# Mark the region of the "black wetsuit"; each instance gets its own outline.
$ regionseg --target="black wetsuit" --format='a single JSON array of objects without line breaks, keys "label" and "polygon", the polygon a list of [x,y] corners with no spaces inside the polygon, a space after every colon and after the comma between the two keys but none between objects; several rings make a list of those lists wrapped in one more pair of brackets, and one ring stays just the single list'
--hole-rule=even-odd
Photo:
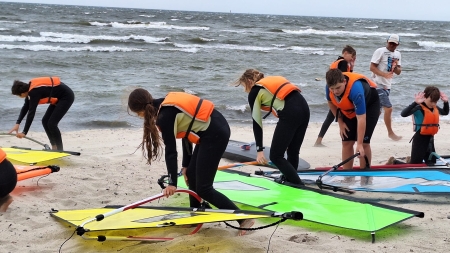
[{"label": "black wetsuit", "polygon": [[[200,197],[218,208],[223,209],[238,210],[239,208],[229,199],[224,195],[213,188],[213,184],[219,163],[228,143],[230,136],[230,129],[228,123],[219,111],[214,109],[211,115],[211,120],[208,128],[204,131],[199,131],[195,133],[200,137],[200,143],[196,145],[191,155],[188,155],[183,147],[183,157],[182,166],[187,168],[187,173],[189,189],[197,193]],[[174,106],[165,106],[160,109],[156,123],[161,131],[163,140],[165,145],[165,154],[166,164],[170,180],[170,185],[177,186],[177,173],[178,167],[176,139],[174,133],[175,121],[177,114],[184,113]],[[190,203],[191,207],[199,207],[199,202],[194,198],[190,196]],[[153,100],[153,106],[158,109],[164,98]]]},{"label": "black wetsuit", "polygon": [[8,195],[9,195],[9,193],[13,191],[17,183],[17,173],[13,165],[6,159],[4,159],[0,164],[0,200]]},{"label": "black wetsuit", "polygon": [[35,115],[39,100],[50,96],[59,99],[55,105],[50,105],[42,119],[42,124],[52,146],[56,146],[58,150],[63,150],[63,145],[60,131],[58,125],[60,121],[70,108],[74,101],[74,92],[66,85],[62,83],[60,85],[52,87],[41,87],[35,88],[28,92],[28,97],[24,99],[26,100],[20,112],[18,119],[16,123],[19,124],[27,114],[26,122],[22,132],[27,135]]},{"label": "black wetsuit", "polygon": [[[329,110],[325,120],[322,125],[319,133],[318,137],[323,138],[332,122],[335,120],[335,117],[333,113]],[[348,68],[348,62],[345,60],[343,60],[338,63],[338,67],[337,68],[343,72],[347,72]],[[340,55],[336,61],[340,60],[341,59],[345,59],[341,56]]]},{"label": "black wetsuit", "polygon": [[[412,138],[411,158],[410,163],[413,164],[418,164],[423,163],[424,160],[427,163],[436,163],[436,157],[432,157],[429,161],[429,156],[431,152],[435,152],[434,141],[434,135],[421,135],[419,127]],[[413,114],[417,114],[423,118],[424,112],[421,106],[414,102],[400,112],[402,117],[407,117]],[[436,106],[438,110],[440,115],[449,115],[449,103],[444,101],[444,107],[442,108]],[[426,106],[425,102],[422,104]]]},{"label": "black wetsuit", "polygon": [[[279,119],[273,135],[270,152],[270,159],[283,174],[286,178],[287,181],[297,184],[302,183],[297,173],[297,169],[299,161],[299,154],[310,118],[310,113],[308,104],[299,91],[293,91],[283,99],[285,103],[283,109],[277,112]],[[256,144],[258,147],[262,147],[263,137],[263,131],[258,119],[253,119],[253,128]],[[253,113],[254,105],[260,91],[263,87],[254,85],[252,88],[248,96],[248,100],[250,107]],[[284,157],[285,152],[287,153],[287,161]]]}]

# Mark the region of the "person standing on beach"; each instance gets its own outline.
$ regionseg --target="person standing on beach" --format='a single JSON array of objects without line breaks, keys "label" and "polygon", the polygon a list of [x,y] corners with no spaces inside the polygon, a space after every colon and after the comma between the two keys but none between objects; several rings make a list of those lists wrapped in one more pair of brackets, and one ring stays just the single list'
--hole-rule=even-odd
[{"label": "person standing on beach", "polygon": [[[336,61],[335,61],[330,65],[330,69],[338,69],[344,72],[353,72],[354,65],[356,58],[356,50],[348,44],[342,51],[342,55],[338,57]],[[336,119],[330,109],[325,120],[323,123],[318,136],[314,145],[316,147],[325,147],[322,143],[323,138],[332,122]]]},{"label": "person standing on beach", "polygon": [[397,34],[393,34],[388,37],[386,46],[377,49],[374,53],[371,60],[370,69],[372,73],[372,77],[378,87],[377,89],[380,99],[380,103],[384,110],[384,120],[388,133],[388,137],[395,141],[399,141],[402,137],[395,134],[392,128],[392,114],[393,110],[391,102],[389,98],[392,84],[392,80],[394,73],[399,76],[402,71],[401,64],[401,53],[396,49],[400,42],[399,36]]},{"label": "person standing on beach", "polygon": [[[15,80],[11,89],[12,94],[25,99],[25,101],[15,125],[9,132],[10,133],[15,132],[18,138],[22,138],[26,136],[34,119],[37,107],[40,104],[50,104],[42,119],[42,123],[45,131],[48,137],[53,150],[64,151],[61,134],[58,125],[61,120],[74,102],[74,93],[68,86],[61,82],[59,77],[40,77],[32,79],[29,83],[27,83]],[[27,114],[27,118],[23,131],[19,133],[20,123]]]},{"label": "person standing on beach", "polygon": [[[184,92],[169,92],[165,98],[154,99],[146,89],[138,88],[131,92],[128,99],[128,110],[144,119],[144,133],[141,145],[142,151],[149,165],[160,156],[163,142],[165,147],[165,159],[169,178],[168,185],[163,191],[164,195],[168,197],[174,194],[177,188],[178,175],[177,170],[178,166],[176,138],[183,138],[183,148],[182,171],[187,185],[203,199],[220,209],[239,210],[237,206],[226,196],[214,189],[213,184],[219,163],[228,143],[230,135],[230,129],[228,123],[221,113],[215,109],[212,102]],[[253,218],[239,221],[241,228],[250,228],[254,223]],[[190,207],[200,207],[200,203],[194,198],[190,196]],[[237,235],[244,235],[246,231],[241,229]],[[192,143],[196,144],[192,153]]]},{"label": "person standing on beach", "polygon": [[[370,143],[371,138],[379,117],[380,102],[375,83],[363,75],[355,73],[343,72],[338,69],[330,69],[326,74],[326,79],[328,87],[326,89],[326,97],[330,109],[337,118],[342,142],[342,161],[352,156],[354,151],[353,147],[356,141],[356,151],[360,153],[360,167],[365,169],[366,165],[364,157],[366,155],[370,164],[372,153]],[[353,159],[347,163],[343,165],[343,169],[351,169],[353,165]]]},{"label": "person standing on beach", "polygon": [[9,195],[14,189],[17,183],[17,173],[13,165],[8,161],[6,157],[6,153],[0,148],[0,212],[6,212],[9,206],[13,202],[13,198]]},{"label": "person standing on beach", "polygon": [[[430,162],[429,157],[432,152],[435,152],[434,141],[434,135],[439,131],[439,115],[449,115],[449,108],[448,97],[444,92],[440,92],[438,88],[434,86],[427,86],[423,92],[416,93],[414,102],[407,107],[401,112],[401,116],[404,117],[413,116],[413,122],[415,134],[412,138],[411,159],[409,163],[414,164],[418,164],[424,161],[435,164],[436,160],[434,156]],[[440,108],[437,103],[440,98],[443,102],[443,108]]]},{"label": "person standing on beach", "polygon": [[[237,81],[237,85],[243,85],[245,90],[248,94],[248,102],[250,106],[253,122],[253,131],[256,143],[257,159],[258,163],[263,164],[267,163],[263,150],[263,129],[262,120],[272,113],[279,119],[273,135],[269,158],[276,167],[283,173],[284,177],[288,182],[296,184],[303,184],[297,173],[297,169],[299,161],[299,154],[310,118],[310,112],[309,107],[300,90],[297,86],[289,82],[286,78],[279,76],[272,76],[264,77],[263,73],[255,69],[247,69]],[[261,109],[268,112],[264,117],[261,113]],[[286,151],[287,159],[283,158]]]}]

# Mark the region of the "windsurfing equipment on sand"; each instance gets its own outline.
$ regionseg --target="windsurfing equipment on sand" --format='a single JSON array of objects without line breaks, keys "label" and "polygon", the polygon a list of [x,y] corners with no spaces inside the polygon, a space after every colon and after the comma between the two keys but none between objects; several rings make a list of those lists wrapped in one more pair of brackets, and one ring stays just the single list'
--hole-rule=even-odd
[{"label": "windsurfing equipment on sand", "polygon": [[[149,241],[164,241],[171,240],[174,238],[164,237],[138,236],[124,235],[117,236],[113,235],[105,235],[111,231],[119,231],[123,234],[125,230],[128,231],[145,228],[163,228],[187,225],[196,225],[196,228],[189,234],[194,234],[201,228],[203,223],[248,219],[267,218],[275,217],[279,218],[283,221],[287,219],[302,220],[302,212],[290,212],[286,213],[266,212],[235,210],[229,210],[198,208],[168,207],[157,207],[141,206],[144,204],[165,196],[161,193],[125,206],[107,206],[103,208],[65,211],[52,210],[51,215],[57,218],[76,226],[76,233],[85,239],[101,241],[110,240]],[[196,193],[189,190],[178,190],[175,192],[180,192],[187,193],[196,198],[201,202],[201,198]],[[97,233],[96,237],[89,234],[92,232]]]},{"label": "windsurfing equipment on sand", "polygon": [[40,176],[44,176],[54,172],[58,172],[60,169],[60,167],[55,165],[43,166],[30,166],[14,165],[15,168],[17,173],[17,180],[19,181],[31,178]]},{"label": "windsurfing equipment on sand", "polygon": [[[70,151],[62,151],[52,150],[48,145],[28,137],[23,137],[26,139],[36,143],[43,146],[44,150],[33,149],[25,147],[11,146],[13,147],[1,147],[7,153],[8,159],[23,163],[31,164],[35,164],[41,162],[61,158],[70,155],[80,156],[80,152]],[[15,136],[14,134],[0,133],[0,135]]]},{"label": "windsurfing equipment on sand", "polygon": [[[413,217],[424,217],[424,213],[377,203],[362,201],[354,198],[316,189],[308,186],[299,186],[295,187],[277,183],[270,179],[253,174],[236,171],[226,170],[228,171],[217,171],[214,183],[214,188],[225,195],[233,201],[241,203],[262,209],[277,212],[286,212],[290,210],[300,210],[303,214],[303,219],[312,222],[338,227],[369,232],[372,234],[372,240],[374,243],[376,231]],[[187,188],[183,181],[179,179],[179,187]]]},{"label": "windsurfing equipment on sand", "polygon": [[[224,153],[222,157],[233,161],[240,162],[251,162],[256,160],[257,154],[256,150],[253,146],[256,144],[252,143],[248,143],[232,140],[230,140]],[[310,169],[310,164],[303,159],[299,158],[299,164],[297,169],[299,170]],[[270,158],[270,147],[265,147],[264,152],[265,157]]]}]

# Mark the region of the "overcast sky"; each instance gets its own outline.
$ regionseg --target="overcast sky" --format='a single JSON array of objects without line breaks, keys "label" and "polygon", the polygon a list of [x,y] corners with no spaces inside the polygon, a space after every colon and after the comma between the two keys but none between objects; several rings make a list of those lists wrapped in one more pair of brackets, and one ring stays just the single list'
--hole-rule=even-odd
[{"label": "overcast sky", "polygon": [[21,2],[36,3],[63,4],[112,7],[119,7],[153,9],[198,11],[223,12],[244,13],[271,14],[309,16],[347,17],[364,18],[398,19],[450,21],[450,0],[444,0],[347,0],[226,0],[222,1],[214,0],[73,0],[69,1],[55,0],[11,0],[5,2]]}]

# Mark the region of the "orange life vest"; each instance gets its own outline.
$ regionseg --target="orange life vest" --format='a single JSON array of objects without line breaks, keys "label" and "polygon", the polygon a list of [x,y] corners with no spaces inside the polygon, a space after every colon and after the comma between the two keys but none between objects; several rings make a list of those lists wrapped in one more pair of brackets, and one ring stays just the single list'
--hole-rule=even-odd
[{"label": "orange life vest", "polygon": [[191,131],[190,130],[195,119],[201,122],[208,122],[209,118],[213,111],[214,105],[211,101],[199,98],[199,97],[187,93],[181,92],[170,92],[165,98],[161,104],[161,106],[174,106],[192,118],[191,123],[189,127],[186,131],[177,132],[176,138],[186,138],[192,143],[198,144],[200,140],[199,136]]},{"label": "orange life vest", "polygon": [[414,131],[419,131],[419,130],[416,130],[418,125],[420,128],[420,134],[425,135],[434,135],[438,132],[439,128],[439,113],[438,109],[435,105],[432,112],[426,105],[420,104],[424,113],[424,117],[422,122],[419,125],[416,121],[415,123],[414,115],[413,114],[413,119]]},{"label": "orange life vest", "polygon": [[[272,110],[273,105],[275,98],[282,100],[293,91],[297,91],[301,92],[300,88],[295,85],[291,83],[285,78],[281,76],[269,76],[262,79],[255,83],[255,85],[260,86],[264,88],[268,91],[274,96],[271,102],[271,106],[261,105],[261,109],[270,112],[262,118],[265,118],[269,115]],[[275,111],[273,114],[277,116]]]},{"label": "orange life vest", "polygon": [[0,163],[4,161],[6,158],[6,154],[0,147]]},{"label": "orange life vest", "polygon": [[354,73],[350,72],[345,72],[343,73],[347,78],[348,76],[348,81],[345,88],[344,95],[343,93],[342,98],[339,102],[337,101],[330,88],[330,97],[331,101],[334,105],[340,109],[341,113],[343,113],[346,117],[350,119],[356,117],[356,114],[353,102],[348,98],[349,95],[352,87],[355,82],[359,80],[364,80],[368,82],[372,89],[378,87],[375,83],[368,78],[361,74]]},{"label": "orange life vest", "polygon": [[[338,69],[338,66],[341,61],[346,60],[344,59],[340,59],[335,61],[330,65],[330,69]],[[350,66],[350,65],[347,64],[347,71],[345,72],[351,72],[352,70]]]},{"label": "orange life vest", "polygon": [[[29,90],[30,91],[33,89],[41,87],[52,87],[57,86],[61,84],[60,78],[58,77],[40,77],[30,80],[29,85],[30,85]],[[51,91],[50,93],[50,97],[46,98],[43,98],[39,100],[38,104],[44,104],[48,103],[53,104],[53,105],[57,103],[58,99],[59,98],[55,98],[51,97]]]}]

